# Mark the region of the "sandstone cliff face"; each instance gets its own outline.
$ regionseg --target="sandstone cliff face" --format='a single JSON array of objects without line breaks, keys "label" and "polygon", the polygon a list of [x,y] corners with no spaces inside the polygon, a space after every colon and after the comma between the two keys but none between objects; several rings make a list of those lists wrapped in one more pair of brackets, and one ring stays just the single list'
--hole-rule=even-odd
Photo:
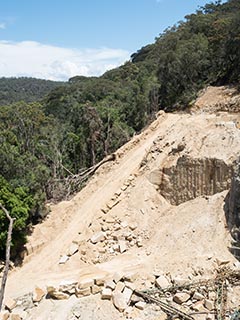
[{"label": "sandstone cliff face", "polygon": [[203,195],[209,196],[226,190],[230,187],[233,170],[232,164],[226,164],[223,160],[214,158],[192,158],[185,155],[178,158],[176,165],[165,167],[161,170],[155,170],[150,175],[150,181],[158,186],[158,189],[161,195],[173,205],[177,205]]}]

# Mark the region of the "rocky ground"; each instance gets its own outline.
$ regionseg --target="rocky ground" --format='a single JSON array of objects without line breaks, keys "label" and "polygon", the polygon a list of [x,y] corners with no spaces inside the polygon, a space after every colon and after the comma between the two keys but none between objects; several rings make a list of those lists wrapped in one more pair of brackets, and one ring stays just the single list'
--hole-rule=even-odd
[{"label": "rocky ground", "polygon": [[[2,319],[62,319],[114,319],[166,319],[169,314],[188,319],[213,319],[222,312],[228,318],[237,312],[239,291],[239,262],[229,250],[232,240],[228,214],[228,195],[236,159],[240,152],[239,113],[229,113],[229,101],[222,105],[218,102],[223,98],[239,100],[236,92],[229,94],[230,88],[208,88],[199,98],[189,114],[167,114],[160,112],[156,120],[145,130],[116,152],[116,161],[104,164],[95,174],[84,189],[69,201],[62,202],[56,205],[50,205],[51,213],[42,224],[35,226],[27,244],[23,266],[12,270],[8,280],[5,302],[6,310],[2,315]],[[209,112],[212,100],[214,113]]]}]

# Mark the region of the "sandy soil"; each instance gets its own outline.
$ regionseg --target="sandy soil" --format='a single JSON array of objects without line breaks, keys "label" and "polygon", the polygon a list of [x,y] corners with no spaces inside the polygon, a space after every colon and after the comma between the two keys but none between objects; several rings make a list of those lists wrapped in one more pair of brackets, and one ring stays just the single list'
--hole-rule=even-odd
[{"label": "sandy soil", "polygon": [[[216,265],[216,259],[229,260],[232,264],[236,261],[227,248],[230,242],[230,235],[226,225],[224,206],[224,200],[228,191],[206,197],[202,196],[173,207],[160,194],[156,187],[148,180],[151,172],[177,160],[179,154],[174,155],[170,152],[181,143],[187,145],[181,153],[193,157],[215,157],[231,164],[240,152],[240,131],[234,124],[239,115],[223,113],[217,114],[169,114],[161,113],[149,127],[116,152],[117,158],[115,162],[106,164],[99,169],[84,189],[70,200],[51,206],[51,213],[45,221],[35,227],[33,233],[29,238],[28,247],[34,251],[24,259],[23,265],[11,272],[7,285],[7,296],[16,297],[31,292],[36,285],[43,287],[50,283],[57,283],[65,279],[78,279],[82,275],[105,271],[112,273],[129,270],[142,274],[149,274],[161,270],[174,276],[190,277],[201,270],[210,275]],[[142,237],[142,246],[130,248],[127,252],[115,256],[110,254],[104,263],[90,265],[83,262],[77,253],[63,265],[58,264],[60,257],[66,253],[73,240],[86,241],[97,231],[101,229],[101,223],[109,217],[137,224],[137,231]],[[70,310],[76,306],[75,297],[67,301],[53,302],[46,300],[34,311],[31,319],[68,319]],[[112,313],[110,319],[121,319],[120,314],[95,297],[83,299],[78,303],[88,314],[90,319],[104,319],[104,315],[90,315],[95,305]],[[101,209],[117,197],[118,203],[105,214]],[[88,308],[84,307],[87,300]]]}]

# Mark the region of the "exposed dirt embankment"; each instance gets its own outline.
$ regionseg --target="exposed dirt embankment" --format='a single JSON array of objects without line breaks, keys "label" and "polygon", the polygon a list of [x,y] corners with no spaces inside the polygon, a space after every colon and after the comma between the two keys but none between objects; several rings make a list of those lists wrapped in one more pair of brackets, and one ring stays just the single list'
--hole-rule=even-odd
[{"label": "exposed dirt embankment", "polygon": [[[87,319],[100,320],[108,318],[113,320],[126,319],[156,319],[159,314],[149,312],[125,305],[126,310],[120,314],[112,303],[115,297],[116,286],[121,293],[129,293],[130,279],[137,288],[148,288],[155,285],[156,275],[166,277],[170,282],[179,279],[198,280],[202,277],[212,277],[216,267],[222,264],[234,267],[237,261],[227,248],[232,240],[227,225],[225,204],[232,174],[232,167],[240,152],[240,131],[237,124],[239,114],[220,113],[216,114],[194,113],[190,114],[170,114],[160,113],[155,122],[141,134],[134,137],[131,141],[116,152],[116,160],[99,168],[85,188],[71,200],[51,206],[51,215],[41,224],[36,226],[27,246],[39,249],[26,257],[22,266],[11,273],[7,286],[7,296],[18,297],[33,291],[36,284],[44,290],[48,287],[49,293],[64,297],[65,302],[46,299],[27,310],[27,319],[43,320]],[[62,288],[66,283],[59,285],[63,281],[69,281],[74,286],[63,292]],[[203,95],[203,107],[212,104]],[[101,291],[111,302],[101,300]],[[83,294],[89,297],[82,298]]]}]

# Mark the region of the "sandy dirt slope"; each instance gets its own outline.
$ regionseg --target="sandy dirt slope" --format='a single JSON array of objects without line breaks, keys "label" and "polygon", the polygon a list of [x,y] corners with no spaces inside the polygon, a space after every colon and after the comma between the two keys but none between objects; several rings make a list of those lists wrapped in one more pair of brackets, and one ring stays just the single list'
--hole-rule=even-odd
[{"label": "sandy dirt slope", "polygon": [[[100,213],[100,209],[110,200],[113,195],[123,184],[128,177],[136,172],[143,157],[146,152],[151,146],[153,142],[163,130],[163,124],[167,121],[169,126],[172,126],[182,118],[174,115],[169,116],[163,115],[158,118],[142,135],[137,136],[127,145],[118,151],[119,159],[109,170],[108,166],[100,170],[85,189],[72,199],[70,203],[65,202],[53,207],[50,219],[36,228],[47,230],[48,235],[43,234],[43,242],[47,237],[47,241],[43,246],[38,254],[33,254],[23,266],[12,273],[9,279],[7,289],[9,294],[18,294],[30,291],[35,284],[40,284],[45,283],[50,279],[60,279],[65,275],[78,276],[80,272],[81,264],[75,265],[69,270],[69,266],[59,266],[58,263],[60,257],[80,232],[87,228],[91,221]],[[16,283],[19,285],[16,291]],[[37,241],[42,242],[39,238]]]},{"label": "sandy dirt slope", "polygon": [[[79,279],[81,275],[105,272],[113,273],[117,272],[136,271],[142,275],[160,271],[177,276],[190,277],[203,269],[210,274],[216,266],[216,259],[228,260],[234,263],[235,259],[228,250],[230,235],[226,225],[224,201],[228,191],[206,196],[201,196],[176,206],[172,205],[164,198],[156,185],[151,182],[151,173],[164,167],[174,165],[181,156],[196,158],[218,158],[231,166],[240,151],[240,131],[236,125],[238,114],[202,114],[167,114],[163,113],[142,133],[134,138],[116,152],[117,160],[106,164],[99,169],[83,190],[70,200],[51,206],[51,215],[41,224],[37,225],[29,239],[28,247],[32,247],[34,252],[25,258],[23,266],[11,272],[7,285],[7,295],[16,297],[32,291],[35,285],[44,286],[50,283],[57,283],[65,279]],[[137,224],[136,234],[141,237],[142,245],[130,247],[122,254],[107,254],[101,264],[85,264],[78,254],[73,255],[65,265],[58,265],[60,257],[66,253],[72,241],[77,240],[87,242],[94,233],[100,230],[107,218]],[[49,319],[69,319],[61,317],[62,312],[67,314],[76,302],[72,297],[68,305],[58,302],[51,304],[45,300],[34,312],[31,319],[44,319],[41,314],[47,314]],[[101,209],[105,208],[119,193],[117,204],[105,214]],[[89,315],[95,303],[89,298]],[[112,319],[121,319],[112,308]],[[176,152],[179,145],[184,145],[184,148]],[[104,312],[102,317],[92,317],[92,319],[104,319]],[[99,307],[104,308],[104,303]]]}]

